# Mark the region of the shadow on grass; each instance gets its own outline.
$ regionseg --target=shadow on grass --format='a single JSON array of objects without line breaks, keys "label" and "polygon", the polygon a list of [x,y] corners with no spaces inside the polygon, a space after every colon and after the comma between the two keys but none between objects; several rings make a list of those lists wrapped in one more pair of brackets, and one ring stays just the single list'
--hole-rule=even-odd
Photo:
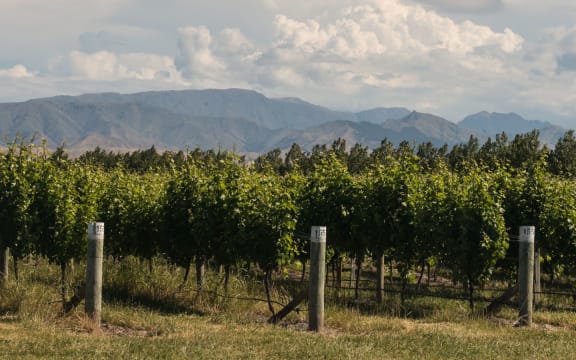
[{"label": "shadow on grass", "polygon": [[137,306],[146,308],[167,315],[182,314],[204,316],[208,313],[191,304],[195,301],[188,299],[180,299],[173,296],[166,296],[160,297],[145,293],[136,294],[132,293],[126,289],[108,287],[104,287],[102,291],[103,299],[108,302],[132,306]]},{"label": "shadow on grass", "polygon": [[374,299],[362,298],[356,300],[346,297],[340,297],[332,298],[328,301],[336,307],[352,309],[363,315],[370,316],[385,316],[412,319],[417,320],[429,317],[442,310],[442,305],[434,302],[420,301],[416,301],[409,299],[402,303],[399,296],[387,295],[382,304],[378,304]]}]

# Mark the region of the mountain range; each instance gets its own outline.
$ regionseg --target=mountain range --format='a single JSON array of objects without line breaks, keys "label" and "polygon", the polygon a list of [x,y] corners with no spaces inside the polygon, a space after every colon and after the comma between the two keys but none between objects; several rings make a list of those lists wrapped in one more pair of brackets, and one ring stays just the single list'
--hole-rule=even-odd
[{"label": "mountain range", "polygon": [[416,144],[429,141],[438,146],[445,144],[452,145],[467,141],[472,134],[482,141],[504,131],[511,138],[516,134],[538,129],[543,143],[553,146],[566,130],[545,121],[526,120],[514,113],[507,114],[482,112],[468,116],[457,124],[437,116],[401,108],[379,108],[358,112],[336,111],[295,98],[269,98],[257,92],[239,89],[212,90],[155,91],[132,94],[103,93],[35,99],[23,102],[0,104],[0,135],[12,140],[15,136],[45,138],[50,149],[62,145],[72,154],[79,154],[98,146],[106,150],[123,151],[147,148],[153,145],[158,149],[217,148],[231,149],[244,153],[260,153],[276,148],[287,149],[295,142],[308,151],[316,144],[332,143],[337,138],[345,138],[348,144],[360,143],[369,147],[377,147],[385,137],[396,145],[403,140]]}]

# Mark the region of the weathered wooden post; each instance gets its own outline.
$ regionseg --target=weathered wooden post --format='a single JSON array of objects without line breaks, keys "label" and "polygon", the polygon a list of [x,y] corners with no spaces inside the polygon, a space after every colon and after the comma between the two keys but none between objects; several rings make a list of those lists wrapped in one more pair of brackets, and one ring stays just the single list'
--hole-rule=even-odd
[{"label": "weathered wooden post", "polygon": [[377,266],[377,284],[376,288],[377,288],[376,298],[377,304],[381,305],[383,302],[384,295],[385,273],[385,258],[384,254],[383,254],[378,257]]},{"label": "weathered wooden post", "polygon": [[357,270],[356,263],[357,265],[356,258],[351,258],[350,260],[351,262],[350,267],[349,282],[347,288],[351,288],[355,285],[356,281]]},{"label": "weathered wooden post", "polygon": [[9,269],[9,260],[10,252],[8,247],[3,244],[3,240],[0,235],[0,281],[5,281],[8,279]]},{"label": "weathered wooden post", "polygon": [[324,319],[324,303],[325,271],[326,236],[326,226],[313,226],[311,231],[310,260],[310,275],[309,302],[308,306],[309,310],[309,330],[319,332],[323,331]]},{"label": "weathered wooden post", "polygon": [[537,306],[540,304],[541,300],[541,274],[540,251],[540,247],[536,248],[535,244],[534,263],[534,305]]},{"label": "weathered wooden post", "polygon": [[86,283],[86,289],[85,312],[95,323],[99,325],[101,320],[102,277],[103,248],[104,236],[104,223],[100,222],[93,222],[88,224],[88,245],[87,260]]},{"label": "weathered wooden post", "polygon": [[535,226],[520,226],[519,259],[519,268],[518,272],[519,286],[519,326],[532,326],[533,304],[534,267],[534,250]]}]

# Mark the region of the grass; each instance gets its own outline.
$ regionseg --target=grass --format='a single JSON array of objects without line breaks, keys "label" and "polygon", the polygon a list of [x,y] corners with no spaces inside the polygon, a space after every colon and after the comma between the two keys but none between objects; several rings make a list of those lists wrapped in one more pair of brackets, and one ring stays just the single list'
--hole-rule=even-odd
[{"label": "grass", "polygon": [[[218,273],[211,273],[207,283],[207,295],[198,301],[191,283],[179,291],[182,272],[160,263],[152,274],[142,270],[148,267],[130,259],[124,264],[107,264],[103,324],[100,329],[83,315],[81,307],[67,317],[59,314],[57,271],[52,274],[48,265],[33,270],[46,273],[44,280],[30,269],[24,273],[19,283],[9,280],[0,291],[0,359],[28,358],[85,359],[119,358],[134,359],[309,359],[533,359],[570,358],[576,350],[576,314],[568,311],[537,311],[534,317],[535,326],[529,329],[512,327],[518,312],[511,308],[504,309],[496,319],[470,315],[466,302],[431,298],[411,298],[402,306],[395,297],[387,298],[385,305],[377,306],[364,299],[358,302],[328,301],[326,308],[325,331],[320,334],[307,332],[306,312],[294,313],[277,326],[267,324],[268,311],[265,302],[240,300],[236,298],[263,297],[259,279],[251,277],[234,277],[230,284],[231,300],[209,294],[221,283]],[[283,301],[286,291],[277,288],[273,297]]]}]

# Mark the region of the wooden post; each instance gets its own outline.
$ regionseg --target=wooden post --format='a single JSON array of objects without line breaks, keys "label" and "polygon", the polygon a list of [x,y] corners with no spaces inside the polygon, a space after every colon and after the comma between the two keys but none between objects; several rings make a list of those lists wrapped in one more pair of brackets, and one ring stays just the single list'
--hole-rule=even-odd
[{"label": "wooden post", "polygon": [[514,286],[509,288],[501,295],[492,301],[484,311],[485,314],[491,316],[497,314],[505,304],[509,300],[518,293],[518,286],[517,284]]},{"label": "wooden post", "polygon": [[286,306],[273,316],[269,318],[268,323],[276,324],[278,322],[288,315],[292,311],[297,308],[297,306],[309,296],[309,290],[304,290],[297,294],[296,295],[293,300],[289,302]]},{"label": "wooden post", "polygon": [[540,250],[539,248],[535,250],[534,259],[534,305],[536,306],[540,304],[541,300],[541,269],[540,254]]},{"label": "wooden post", "polygon": [[356,281],[357,270],[356,265],[356,258],[352,258],[350,259],[351,263],[350,266],[349,283],[347,287],[348,288],[352,288],[354,285]]},{"label": "wooden post", "polygon": [[384,292],[385,270],[385,259],[384,254],[383,254],[378,257],[377,268],[377,291],[376,296],[377,304],[381,305],[383,302]]},{"label": "wooden post", "polygon": [[533,302],[534,268],[534,248],[535,226],[522,226],[520,229],[519,256],[519,268],[518,273],[519,283],[519,317],[518,326],[532,326]]},{"label": "wooden post", "polygon": [[205,263],[203,258],[201,257],[197,257],[195,263],[196,274],[197,292],[198,295],[201,295],[204,286],[205,270]]},{"label": "wooden post", "polygon": [[103,247],[104,235],[104,223],[100,222],[88,223],[88,250],[87,259],[86,282],[86,290],[85,313],[99,326],[101,319],[102,278]]},{"label": "wooden post", "polygon": [[9,269],[9,256],[10,252],[8,247],[3,243],[1,237],[0,239],[0,281],[5,281],[8,279]]},{"label": "wooden post", "polygon": [[313,226],[311,232],[311,240],[310,253],[311,257],[310,266],[310,280],[308,312],[309,312],[309,330],[319,332],[323,331],[324,319],[324,296],[325,274],[326,231],[326,226]]}]

